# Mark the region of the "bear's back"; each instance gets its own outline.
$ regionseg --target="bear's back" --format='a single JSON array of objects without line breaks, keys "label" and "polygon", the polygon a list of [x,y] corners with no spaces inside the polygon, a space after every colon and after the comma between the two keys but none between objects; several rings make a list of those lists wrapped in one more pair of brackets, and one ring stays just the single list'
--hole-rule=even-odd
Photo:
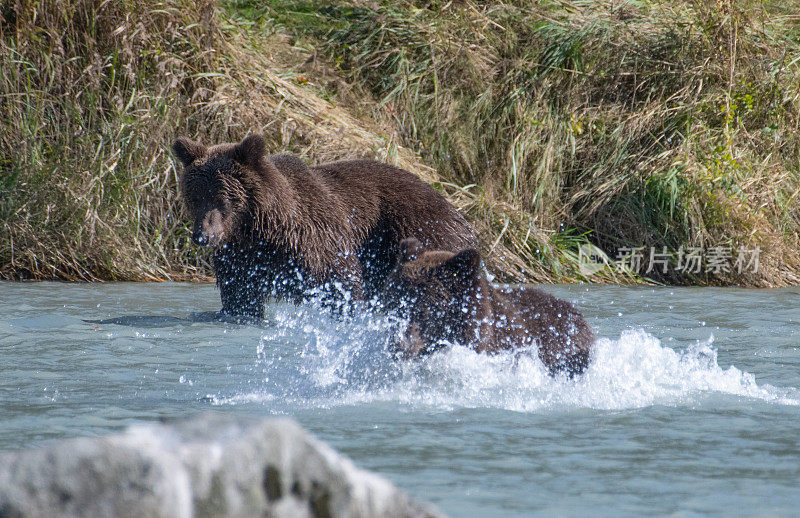
[{"label": "bear's back", "polygon": [[501,306],[506,313],[524,321],[526,327],[536,330],[538,334],[546,331],[546,335],[557,334],[577,334],[583,329],[589,330],[589,326],[577,308],[571,303],[531,286],[507,286],[499,289],[500,294]]},{"label": "bear's back", "polygon": [[379,209],[398,241],[408,237],[416,237],[429,249],[438,249],[457,251],[478,246],[478,240],[472,228],[455,207],[431,186],[412,173],[389,164],[367,159],[334,162],[320,165],[312,169],[352,192],[363,193],[367,196],[374,196],[380,203]]},{"label": "bear's back", "polygon": [[595,339],[593,331],[578,309],[571,303],[531,286],[506,286],[497,290],[495,298],[495,311],[504,313],[516,323],[509,331],[517,336],[510,337],[521,343],[535,339],[538,343],[540,358],[551,371],[565,369],[572,373],[582,372],[588,364],[590,349]]},{"label": "bear's back", "polygon": [[265,156],[267,161],[272,163],[282,174],[289,176],[302,176],[311,174],[311,171],[307,164],[298,157],[291,154],[274,154]]}]

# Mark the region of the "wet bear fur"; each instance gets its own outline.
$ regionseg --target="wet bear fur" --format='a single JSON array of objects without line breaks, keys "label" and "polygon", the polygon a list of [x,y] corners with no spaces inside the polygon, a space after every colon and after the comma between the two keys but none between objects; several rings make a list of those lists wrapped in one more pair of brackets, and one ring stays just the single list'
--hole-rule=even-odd
[{"label": "wet bear fur", "polygon": [[470,347],[478,352],[489,353],[533,346],[538,347],[538,355],[551,374],[564,373],[571,377],[584,371],[588,364],[595,337],[587,322],[573,305],[540,290],[525,286],[494,287],[490,284],[477,251],[469,248],[458,253],[447,251],[425,251],[425,245],[413,238],[402,241],[398,264],[387,280],[384,297],[389,308],[409,322],[396,347],[406,359],[433,352],[444,343],[456,343]]},{"label": "wet bear fur", "polygon": [[396,262],[400,240],[413,236],[432,247],[456,251],[476,246],[477,239],[470,225],[447,200],[410,172],[372,160],[339,161],[310,167],[293,155],[266,155],[263,137],[252,135],[237,143],[207,147],[185,138],[176,140],[172,149],[185,168],[180,183],[183,198],[194,223],[193,238],[196,243],[215,247],[214,268],[222,300],[222,313],[262,318],[266,299],[271,297],[299,302],[309,297],[309,290],[319,288],[324,296],[338,301],[368,299],[379,294],[389,273]]}]

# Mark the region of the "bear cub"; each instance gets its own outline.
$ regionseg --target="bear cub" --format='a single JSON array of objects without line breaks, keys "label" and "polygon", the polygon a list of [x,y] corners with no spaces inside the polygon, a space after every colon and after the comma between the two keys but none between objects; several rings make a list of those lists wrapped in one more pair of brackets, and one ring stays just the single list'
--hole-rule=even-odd
[{"label": "bear cub", "polygon": [[595,337],[587,322],[573,305],[532,287],[520,286],[496,287],[491,285],[482,266],[481,258],[476,249],[467,249],[457,253],[446,251],[426,251],[423,244],[414,238],[402,241],[398,264],[388,278],[384,296],[388,307],[409,322],[396,347],[406,359],[433,352],[443,342],[458,343],[489,354],[503,350],[534,346],[538,347],[538,355],[551,374],[564,373],[571,377],[584,371],[588,364]]},{"label": "bear cub", "polygon": [[172,146],[184,169],[180,184],[183,199],[194,222],[193,238],[196,243],[214,247],[214,268],[221,294],[223,314],[263,319],[265,301],[270,297],[298,302],[317,295],[336,304],[379,296],[387,276],[396,262],[400,240],[415,236],[428,246],[455,251],[476,246],[477,239],[470,225],[446,199],[410,172],[372,160],[341,161],[310,167],[293,155],[267,155],[262,136],[252,135],[240,142],[208,146],[180,137]]}]

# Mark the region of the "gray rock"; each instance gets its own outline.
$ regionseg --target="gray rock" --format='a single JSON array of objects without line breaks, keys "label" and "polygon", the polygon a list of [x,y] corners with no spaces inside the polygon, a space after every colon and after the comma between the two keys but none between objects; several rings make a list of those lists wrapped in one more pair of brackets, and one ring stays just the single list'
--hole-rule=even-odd
[{"label": "gray rock", "polygon": [[0,452],[0,518],[52,516],[57,517],[217,517],[225,516],[312,517],[396,517],[440,516],[436,510],[418,503],[379,476],[357,468],[348,460],[288,419],[255,420],[218,414],[208,414],[195,419],[167,424],[148,424],[131,427],[125,433],[104,437],[74,439],[51,443],[39,449],[14,452]]}]

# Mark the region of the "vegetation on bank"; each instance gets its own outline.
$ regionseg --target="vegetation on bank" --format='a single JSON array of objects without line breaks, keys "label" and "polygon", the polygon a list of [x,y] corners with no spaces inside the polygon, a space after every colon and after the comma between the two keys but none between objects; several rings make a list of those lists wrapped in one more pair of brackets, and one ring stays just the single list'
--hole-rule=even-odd
[{"label": "vegetation on bank", "polygon": [[490,268],[507,280],[567,281],[572,280],[631,281],[629,270],[605,269],[594,272],[580,268],[578,246],[591,241],[613,259],[621,247],[691,248],[761,249],[759,268],[690,274],[650,272],[661,282],[709,284],[780,285],[800,283],[800,35],[799,2],[702,0],[671,2],[640,1],[438,2],[339,2],[268,0],[102,2],[98,0],[70,0],[62,2],[3,4],[0,15],[0,277],[9,278],[110,279],[148,280],[202,278],[210,274],[206,254],[189,243],[189,230],[176,188],[178,169],[168,149],[176,135],[189,135],[208,143],[238,140],[253,130],[264,134],[273,150],[295,152],[312,162],[367,155],[396,163],[430,181],[462,209],[480,233]]}]

